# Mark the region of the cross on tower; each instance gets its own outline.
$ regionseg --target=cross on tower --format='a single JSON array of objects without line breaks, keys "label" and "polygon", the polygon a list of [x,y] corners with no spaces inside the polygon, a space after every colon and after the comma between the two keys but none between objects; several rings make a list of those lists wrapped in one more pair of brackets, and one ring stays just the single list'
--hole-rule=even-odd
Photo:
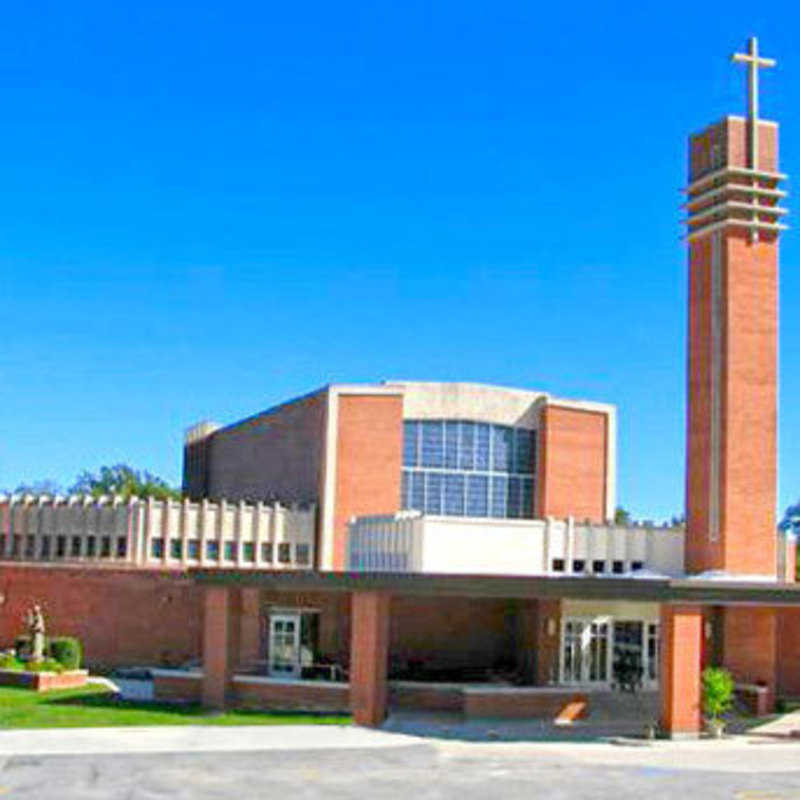
[{"label": "cross on tower", "polygon": [[748,115],[750,138],[749,168],[758,170],[758,69],[776,66],[776,60],[760,57],[758,50],[758,42],[756,37],[749,37],[749,53],[734,53],[731,57],[731,61],[738,63],[744,63],[748,65]]}]

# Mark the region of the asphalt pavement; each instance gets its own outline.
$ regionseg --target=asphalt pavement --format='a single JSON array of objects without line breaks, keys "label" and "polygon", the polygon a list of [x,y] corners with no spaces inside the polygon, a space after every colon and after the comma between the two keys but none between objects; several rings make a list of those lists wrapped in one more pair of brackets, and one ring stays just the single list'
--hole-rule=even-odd
[{"label": "asphalt pavement", "polygon": [[[291,726],[284,728],[182,729],[182,739],[155,729],[84,731],[60,731],[62,743],[41,736],[31,752],[37,736],[12,743],[7,731],[0,733],[0,797],[30,800],[173,800],[289,798],[427,799],[456,798],[460,800],[559,798],[619,799],[664,798],[759,800],[800,800],[800,742],[784,739],[742,737],[723,741],[634,743],[494,742],[443,741],[352,728]],[[64,754],[69,739],[77,753]],[[236,749],[236,743],[248,742],[246,749]]]}]

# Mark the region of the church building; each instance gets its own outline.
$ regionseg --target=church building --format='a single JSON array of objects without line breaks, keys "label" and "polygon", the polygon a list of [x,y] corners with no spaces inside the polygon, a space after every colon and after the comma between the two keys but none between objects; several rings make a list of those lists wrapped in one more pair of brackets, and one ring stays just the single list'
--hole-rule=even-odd
[{"label": "church building", "polygon": [[696,736],[701,729],[700,674],[704,665],[723,665],[733,673],[740,697],[758,713],[770,711],[777,696],[800,697],[800,600],[794,539],[776,527],[776,491],[778,247],[786,213],[778,155],[778,125],[758,116],[758,70],[775,64],[759,54],[756,38],[732,60],[748,68],[748,116],[727,116],[689,137],[685,210],[688,284],[686,527],[615,524],[617,414],[610,403],[559,398],[534,390],[474,384],[391,380],[375,384],[333,384],[226,426],[202,421],[184,439],[184,502],[0,497],[0,638],[11,640],[19,611],[33,599],[40,600],[60,631],[85,638],[87,657],[109,664],[156,659],[169,668],[155,671],[158,697],[201,700],[205,705],[352,711],[356,723],[379,726],[393,708],[444,710],[471,716],[544,717],[569,722],[588,715],[630,676],[657,704],[661,730],[670,737]]}]

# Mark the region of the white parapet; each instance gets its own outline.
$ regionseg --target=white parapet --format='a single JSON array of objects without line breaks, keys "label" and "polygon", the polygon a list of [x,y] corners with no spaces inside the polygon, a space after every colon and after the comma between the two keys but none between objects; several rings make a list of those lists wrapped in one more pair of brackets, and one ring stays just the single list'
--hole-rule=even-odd
[{"label": "white parapet", "polygon": [[51,562],[79,562],[100,565],[123,565],[147,568],[225,567],[272,569],[312,569],[315,563],[315,509],[311,507],[287,507],[279,504],[214,502],[207,500],[199,502],[111,497],[13,496],[0,496],[0,561]]},{"label": "white parapet", "polygon": [[395,515],[360,517],[351,519],[348,552],[348,569],[355,571],[453,574],[609,576],[640,573],[677,577],[683,575],[685,534],[683,529],[641,525],[627,527],[602,524],[577,523],[571,519],[507,519],[431,516],[415,512],[402,512]]}]

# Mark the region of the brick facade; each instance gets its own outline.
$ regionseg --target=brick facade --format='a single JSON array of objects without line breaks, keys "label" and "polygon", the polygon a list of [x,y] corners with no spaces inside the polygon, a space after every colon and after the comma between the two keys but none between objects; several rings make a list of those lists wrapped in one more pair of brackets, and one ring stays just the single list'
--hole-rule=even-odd
[{"label": "brick facade", "polygon": [[24,632],[24,614],[35,601],[42,605],[49,635],[69,635],[78,637],[83,645],[85,663],[90,666],[107,666],[143,664],[177,665],[200,656],[201,626],[200,591],[184,574],[144,570],[117,570],[91,567],[6,565],[0,571],[0,646],[10,646],[16,636]]},{"label": "brick facade", "polygon": [[606,519],[608,483],[607,454],[609,446],[609,418],[605,413],[547,404],[542,409],[539,421],[536,517],[554,516],[559,517],[573,516],[578,519],[602,523]]},{"label": "brick facade", "polygon": [[773,707],[777,682],[778,616],[775,609],[767,607],[731,607],[724,608],[723,617],[723,664],[732,674],[737,683],[761,685],[766,687],[768,691],[766,703],[769,710]]},{"label": "brick facade", "polygon": [[333,570],[343,570],[346,564],[347,523],[352,516],[389,513],[399,510],[402,461],[403,403],[401,395],[378,396],[343,394],[338,397],[338,421],[336,441],[336,474],[333,522]]},{"label": "brick facade", "polygon": [[[775,574],[777,557],[775,529],[776,474],[777,298],[778,243],[775,234],[760,234],[760,241],[752,242],[746,230],[730,228],[692,240],[689,251],[688,390],[687,449],[687,571],[694,573],[712,569],[741,574]],[[744,120],[731,117],[690,139],[690,182],[715,167],[745,166],[746,128]],[[777,126],[760,124],[761,169],[777,169]]]},{"label": "brick facade", "polygon": [[776,663],[777,667],[776,673],[777,695],[785,697],[800,698],[800,609],[786,608],[778,608],[776,612]]},{"label": "brick facade", "polygon": [[212,433],[208,445],[206,485],[209,497],[232,500],[245,499],[259,500],[276,498],[285,503],[315,501],[320,497],[323,468],[325,426],[329,393],[324,389],[284,404]]}]

